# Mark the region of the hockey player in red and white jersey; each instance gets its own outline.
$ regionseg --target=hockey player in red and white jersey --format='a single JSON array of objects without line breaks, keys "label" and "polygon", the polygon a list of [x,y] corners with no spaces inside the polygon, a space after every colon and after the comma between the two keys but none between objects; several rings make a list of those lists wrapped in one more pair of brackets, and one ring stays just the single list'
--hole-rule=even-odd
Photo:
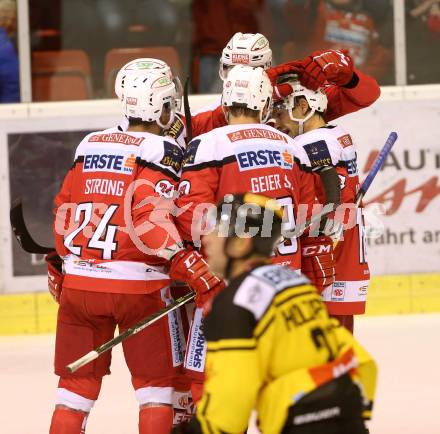
[{"label": "hockey player in red and white jersey", "polygon": [[[272,83],[275,87],[275,94],[284,97],[291,93],[291,89],[287,86],[278,86],[276,82],[278,76],[291,72],[299,74],[301,83],[310,88],[316,89],[324,85],[328,101],[328,109],[325,116],[327,122],[369,106],[376,101],[380,94],[380,89],[376,80],[355,68],[350,57],[336,50],[317,51],[301,60],[296,60],[272,67],[272,53],[269,42],[265,36],[259,33],[254,34],[237,32],[228,42],[222,53],[219,74],[223,80],[227,77],[229,70],[235,65],[245,65],[264,68],[267,72]],[[194,137],[227,124],[218,101],[197,112],[192,117],[192,129]]]},{"label": "hockey player in red and white jersey", "polygon": [[[127,76],[122,102],[123,111],[129,121],[127,132],[92,132],[78,145],[73,166],[68,173],[55,200],[55,218],[54,233],[57,253],[63,260],[64,273],[54,255],[47,256],[51,291],[59,302],[55,356],[55,373],[60,377],[50,434],[84,434],[88,415],[98,397],[103,376],[109,374],[111,353],[107,352],[72,375],[66,369],[66,365],[112,338],[117,325],[121,332],[172,302],[168,286],[171,279],[184,281],[196,291],[196,303],[201,305],[214,293],[222,288],[222,282],[210,272],[206,263],[197,251],[184,248],[170,214],[173,207],[173,193],[179,178],[182,153],[177,143],[163,134],[173,120],[176,94],[175,86],[166,74],[148,71]],[[132,376],[132,382],[139,405],[139,433],[144,434],[164,434],[170,432],[173,419],[172,398],[174,378],[183,360],[181,333],[178,314],[163,319],[123,343],[125,358]]]},{"label": "hockey player in red and white jersey", "polygon": [[[269,45],[269,41],[261,33],[251,34],[237,32],[230,40],[224,49],[221,56],[219,74],[222,79],[226,78],[229,70],[235,65],[241,64],[266,69],[273,84],[276,84],[277,76],[290,72],[299,73],[301,82],[307,87],[315,89],[325,84],[325,90],[328,100],[328,108],[325,116],[327,122],[369,106],[376,101],[380,94],[380,89],[375,79],[363,73],[355,68],[350,57],[334,50],[329,50],[318,52],[299,60],[272,67],[272,51]],[[192,137],[197,136],[223,126],[227,124],[220,102],[215,100],[212,104],[194,113],[191,117]],[[116,78],[115,85],[115,92],[119,99],[123,94],[124,78],[138,69],[151,69],[160,70],[169,75],[170,79],[176,82],[177,88],[181,90],[180,82],[166,63],[158,59],[140,58],[125,64]],[[177,113],[175,120],[168,130],[167,135],[174,138],[181,146],[185,146],[188,136],[186,125],[187,121],[182,113]],[[292,90],[287,86],[277,87],[276,94],[283,97],[289,94]],[[124,131],[127,123],[124,119],[117,129]]]},{"label": "hockey player in red and white jersey", "polygon": [[340,127],[326,124],[324,117],[327,101],[326,96],[321,90],[313,91],[306,88],[296,81],[290,81],[294,92],[283,101],[282,107],[274,110],[277,128],[295,138],[294,142],[306,151],[315,174],[315,182],[317,198],[321,204],[331,203],[342,205],[340,209],[328,223],[327,228],[335,232],[334,236],[337,243],[335,248],[336,274],[334,283],[323,290],[322,296],[330,313],[338,318],[353,333],[353,315],[364,313],[370,276],[368,264],[366,259],[362,208],[356,208],[354,204],[359,185],[356,150],[350,134]]},{"label": "hockey player in red and white jersey", "polygon": [[[248,192],[263,194],[278,201],[286,211],[285,231],[294,230],[300,204],[305,209],[304,216],[314,203],[315,195],[312,173],[305,168],[309,159],[303,149],[295,145],[290,137],[264,124],[271,112],[273,90],[268,77],[263,69],[240,65],[233,67],[223,85],[222,106],[229,124],[193,139],[186,150],[179,189],[180,195],[176,202],[179,208],[187,211],[180,213],[176,223],[184,239],[198,244],[205,229],[203,223],[209,206],[213,207],[228,194]],[[332,283],[334,275],[331,239],[324,237],[302,237],[304,239],[288,238],[278,245],[274,261],[298,269],[303,266],[310,271],[309,277],[322,288]],[[185,366],[196,379],[203,375],[205,343],[203,339],[201,322],[202,310],[196,310],[186,353]],[[301,241],[307,254],[301,259]],[[193,397],[197,401],[197,391],[193,390]]]}]

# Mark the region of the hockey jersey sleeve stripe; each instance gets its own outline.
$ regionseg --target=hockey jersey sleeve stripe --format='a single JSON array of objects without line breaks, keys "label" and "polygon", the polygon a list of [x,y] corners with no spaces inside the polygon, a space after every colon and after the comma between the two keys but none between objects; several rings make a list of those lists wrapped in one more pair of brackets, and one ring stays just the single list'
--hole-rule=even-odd
[{"label": "hockey jersey sleeve stripe", "polygon": [[71,167],[71,170],[74,169],[77,164],[84,163],[84,156],[82,155],[80,156],[78,156],[74,161]]},{"label": "hockey jersey sleeve stripe", "polygon": [[217,160],[205,162],[199,164],[189,165],[183,167],[182,172],[194,171],[198,171],[206,168],[219,167],[225,166],[224,165],[236,162],[236,156],[234,155],[226,157],[222,160]]},{"label": "hockey jersey sleeve stripe", "polygon": [[175,181],[175,182],[179,182],[180,179],[178,175],[177,175],[173,172],[163,167],[147,161],[140,159],[137,162],[139,166],[145,168],[145,167],[155,171],[158,171],[169,177]]},{"label": "hockey jersey sleeve stripe", "polygon": [[226,351],[230,351],[255,350],[256,348],[256,341],[252,338],[250,339],[224,339],[217,341],[209,341],[210,344],[208,348],[208,352]]},{"label": "hockey jersey sleeve stripe", "polygon": [[312,172],[312,168],[306,164],[302,162],[301,161],[301,160],[296,157],[293,158],[293,159],[297,166],[303,171],[308,172]]},{"label": "hockey jersey sleeve stripe", "polygon": [[[191,433],[196,434],[202,434],[206,433],[211,434],[229,434],[219,429],[214,429],[208,419],[206,419],[206,415],[210,402],[211,396],[208,392],[206,395],[206,400],[203,406],[203,410],[197,412],[197,415],[195,418],[192,419],[189,425],[191,428]],[[198,416],[202,416],[200,418],[196,417]]]}]

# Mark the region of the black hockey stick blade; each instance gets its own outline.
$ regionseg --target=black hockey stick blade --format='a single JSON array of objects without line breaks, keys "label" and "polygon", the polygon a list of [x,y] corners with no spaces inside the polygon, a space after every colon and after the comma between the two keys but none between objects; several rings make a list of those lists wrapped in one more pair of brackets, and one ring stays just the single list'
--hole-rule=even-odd
[{"label": "black hockey stick blade", "polygon": [[34,241],[27,229],[24,219],[23,213],[23,209],[21,199],[17,199],[12,205],[10,212],[10,221],[13,233],[14,233],[15,237],[22,248],[22,249],[28,253],[37,254],[46,254],[54,251],[55,249],[52,247],[45,247],[40,245]]}]

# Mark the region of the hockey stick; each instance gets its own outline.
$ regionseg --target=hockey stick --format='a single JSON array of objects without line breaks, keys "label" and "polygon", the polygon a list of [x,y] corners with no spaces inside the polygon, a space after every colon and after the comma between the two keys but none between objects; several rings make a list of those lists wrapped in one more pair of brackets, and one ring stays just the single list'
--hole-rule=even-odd
[{"label": "hockey stick", "polygon": [[195,294],[192,292],[178,299],[170,305],[149,316],[109,341],[96,348],[75,361],[66,366],[67,370],[71,373],[73,373],[83,366],[94,360],[104,353],[131,336],[135,335],[157,321],[186,303],[194,299]]},{"label": "hockey stick", "polygon": [[13,233],[18,242],[24,251],[28,253],[39,254],[46,254],[54,251],[55,249],[51,247],[45,247],[38,244],[31,236],[26,226],[24,219],[23,213],[23,209],[21,199],[17,199],[13,204],[10,210],[10,221]]},{"label": "hockey stick", "polygon": [[367,176],[359,190],[357,194],[355,203],[359,207],[362,200],[370,186],[386,159],[398,137],[397,132],[390,132],[389,136],[382,149],[377,156]]},{"label": "hockey stick", "polygon": [[[377,174],[383,165],[392,148],[398,137],[397,132],[391,132],[388,137],[383,147],[377,156],[366,178],[363,182],[356,196],[355,201],[356,207],[359,207],[363,198],[368,190]],[[304,231],[330,213],[336,210],[336,207],[332,204],[326,204],[321,211],[321,212],[309,219],[295,230],[296,237],[299,237]]]},{"label": "hockey stick", "polygon": [[189,90],[189,78],[188,76],[185,82],[183,96],[184,112],[186,123],[186,133],[187,143],[188,143],[193,139],[192,122],[191,113],[190,109],[188,96]]}]

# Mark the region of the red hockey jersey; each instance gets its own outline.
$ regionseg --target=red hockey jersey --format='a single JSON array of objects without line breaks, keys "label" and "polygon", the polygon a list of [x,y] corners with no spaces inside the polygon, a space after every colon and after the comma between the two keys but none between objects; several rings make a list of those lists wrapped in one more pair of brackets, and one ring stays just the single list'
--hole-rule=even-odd
[{"label": "red hockey jersey", "polygon": [[[307,155],[302,148],[296,146],[290,137],[269,126],[260,124],[244,124],[240,125],[228,125],[197,137],[190,143],[185,153],[177,205],[184,213],[180,211],[176,223],[184,239],[198,242],[199,230],[206,207],[201,204],[217,204],[226,194],[250,192],[261,194],[276,199],[285,209],[284,230],[294,229],[298,213],[298,206],[303,203],[309,212],[315,198],[312,173],[306,167],[308,163]],[[276,262],[285,263],[299,270],[301,264],[299,242],[295,237],[279,245],[276,254]]]},{"label": "red hockey jersey", "polygon": [[55,217],[54,233],[57,253],[64,258],[65,277],[63,285],[75,289],[121,293],[148,293],[163,287],[170,281],[166,271],[167,260],[157,256],[160,250],[180,240],[176,228],[169,216],[173,201],[173,195],[179,176],[183,150],[170,138],[139,132],[104,132],[92,132],[84,138],[77,148],[74,163],[67,175],[55,200]]},{"label": "red hockey jersey", "polygon": [[[347,225],[343,233],[343,238],[337,244],[334,251],[336,266],[336,275],[334,284],[323,291],[322,296],[328,307],[330,313],[337,315],[359,314],[364,313],[370,276],[365,249],[364,230],[362,208],[351,209],[351,221],[346,211],[344,221]],[[356,150],[350,135],[340,127],[328,125],[297,136],[293,141],[307,152],[312,168],[317,171],[325,166],[335,166],[340,179],[341,193],[341,204],[354,204],[359,185]],[[315,185],[317,197],[320,203],[325,204],[325,193],[319,175],[315,173]],[[342,211],[339,217],[343,218]]]}]

